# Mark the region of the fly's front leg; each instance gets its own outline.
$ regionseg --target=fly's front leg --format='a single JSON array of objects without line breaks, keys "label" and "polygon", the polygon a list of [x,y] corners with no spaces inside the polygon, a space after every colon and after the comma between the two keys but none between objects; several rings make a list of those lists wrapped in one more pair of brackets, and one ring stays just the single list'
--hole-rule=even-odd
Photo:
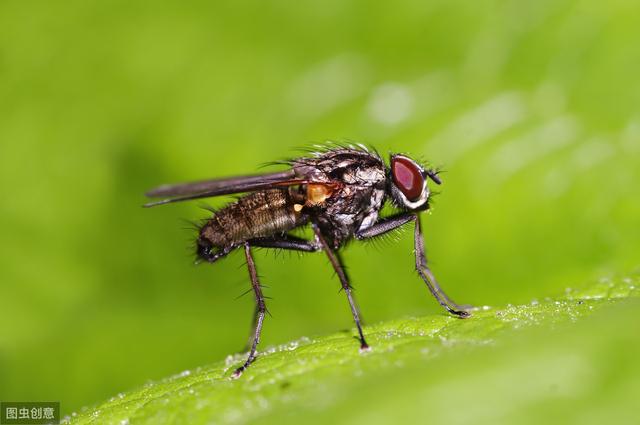
[{"label": "fly's front leg", "polygon": [[377,237],[392,231],[416,219],[416,215],[413,213],[402,213],[383,219],[366,229],[357,232],[355,235],[356,239],[362,240]]},{"label": "fly's front leg", "polygon": [[339,255],[329,245],[323,236],[318,227],[314,225],[313,227],[317,240],[327,255],[334,269],[340,280],[342,287],[346,294],[359,335],[361,350],[368,350],[369,346],[366,342],[362,329],[360,321],[360,314],[352,293],[352,289],[349,283],[347,275],[341,263]]},{"label": "fly's front leg", "polygon": [[356,238],[361,239],[367,239],[382,235],[398,228],[410,222],[415,222],[414,239],[416,269],[432,294],[436,299],[448,312],[462,318],[470,317],[470,313],[465,310],[470,307],[458,305],[449,298],[440,287],[432,272],[427,265],[426,253],[420,225],[420,219],[418,215],[414,213],[400,213],[400,214],[384,219],[372,226],[356,234]]},{"label": "fly's front leg", "polygon": [[452,301],[444,292],[440,287],[432,272],[428,267],[424,242],[421,230],[420,221],[420,217],[415,215],[414,243],[415,249],[416,268],[420,276],[426,284],[432,294],[445,309],[451,313],[461,318],[466,318],[472,314],[467,310],[470,306],[461,306]]},{"label": "fly's front leg", "polygon": [[251,246],[247,241],[244,246],[245,255],[252,287],[256,300],[256,320],[254,320],[254,326],[253,339],[248,357],[244,364],[235,370],[233,377],[239,377],[242,373],[256,358],[256,351],[260,338],[263,323],[266,311],[266,307],[265,300],[259,280],[254,260],[251,251]]}]

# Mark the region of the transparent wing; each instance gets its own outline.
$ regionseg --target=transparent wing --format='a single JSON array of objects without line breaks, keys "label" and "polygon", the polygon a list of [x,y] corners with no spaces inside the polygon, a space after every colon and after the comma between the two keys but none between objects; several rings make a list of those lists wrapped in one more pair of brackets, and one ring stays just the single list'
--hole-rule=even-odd
[{"label": "transparent wing", "polygon": [[161,200],[148,203],[143,207],[151,207],[171,203],[216,196],[247,192],[308,183],[309,181],[296,175],[295,171],[292,169],[285,171],[256,175],[234,177],[201,181],[178,184],[163,185],[153,189],[146,193],[146,197],[157,198],[166,198]]}]

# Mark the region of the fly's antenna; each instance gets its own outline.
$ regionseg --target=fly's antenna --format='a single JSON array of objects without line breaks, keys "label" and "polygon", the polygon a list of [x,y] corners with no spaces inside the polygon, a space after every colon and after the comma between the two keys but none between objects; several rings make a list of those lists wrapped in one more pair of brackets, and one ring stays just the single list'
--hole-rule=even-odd
[{"label": "fly's antenna", "polygon": [[440,170],[428,169],[425,171],[427,176],[438,185],[442,184],[442,181],[439,176]]}]

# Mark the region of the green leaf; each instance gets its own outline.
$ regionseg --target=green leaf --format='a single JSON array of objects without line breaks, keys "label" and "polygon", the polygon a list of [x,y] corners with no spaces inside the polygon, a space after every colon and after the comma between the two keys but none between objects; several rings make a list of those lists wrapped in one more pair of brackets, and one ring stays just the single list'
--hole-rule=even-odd
[{"label": "green leaf", "polygon": [[224,361],[183,373],[115,397],[98,406],[67,418],[71,424],[113,423],[131,424],[288,423],[398,423],[421,422],[454,424],[483,423],[537,424],[542,423],[631,423],[640,391],[640,321],[638,317],[640,278],[635,277],[601,281],[578,290],[568,290],[563,297],[501,308],[479,308],[470,319],[463,320],[444,315],[396,320],[366,327],[365,331],[372,348],[370,352],[360,353],[353,331],[314,338],[305,338],[260,352],[258,360],[238,379],[231,379],[232,371],[244,360],[244,355],[230,356]]}]

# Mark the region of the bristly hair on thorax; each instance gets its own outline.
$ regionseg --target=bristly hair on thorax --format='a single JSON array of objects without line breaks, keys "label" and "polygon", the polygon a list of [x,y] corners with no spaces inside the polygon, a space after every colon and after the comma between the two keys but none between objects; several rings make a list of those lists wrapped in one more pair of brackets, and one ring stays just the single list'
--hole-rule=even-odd
[{"label": "bristly hair on thorax", "polygon": [[328,140],[322,143],[315,143],[309,146],[295,148],[293,152],[300,152],[305,156],[301,157],[291,157],[280,160],[264,162],[259,165],[260,168],[271,166],[283,165],[292,166],[294,163],[299,162],[304,159],[304,157],[317,158],[331,151],[352,150],[368,153],[376,156],[381,159],[380,155],[376,148],[371,145],[353,142],[341,142]]}]

